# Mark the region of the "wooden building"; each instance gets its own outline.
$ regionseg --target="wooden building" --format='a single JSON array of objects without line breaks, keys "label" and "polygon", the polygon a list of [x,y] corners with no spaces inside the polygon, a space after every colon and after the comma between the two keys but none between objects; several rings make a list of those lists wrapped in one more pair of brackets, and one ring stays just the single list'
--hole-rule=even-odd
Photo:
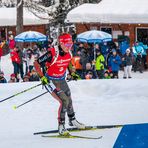
[{"label": "wooden building", "polygon": [[117,42],[119,38],[119,37],[123,36],[124,37],[128,37],[130,41],[130,43],[131,47],[136,40],[140,41],[148,45],[148,6],[147,8],[148,1],[146,0],[102,0],[100,3],[96,4],[84,4],[70,11],[67,16],[67,22],[73,23],[76,25],[76,29],[77,33],[80,33],[89,30],[95,29],[105,31],[111,34],[112,34],[114,41]]},{"label": "wooden building", "polygon": [[[7,40],[10,34],[16,35],[16,8],[0,8],[0,38],[5,39],[3,40]],[[28,31],[29,30],[41,32],[41,33],[46,34],[47,26],[48,23],[49,25],[49,21],[44,19],[41,19],[37,17],[30,12],[26,9],[24,9],[23,19],[24,23],[24,31]]]}]

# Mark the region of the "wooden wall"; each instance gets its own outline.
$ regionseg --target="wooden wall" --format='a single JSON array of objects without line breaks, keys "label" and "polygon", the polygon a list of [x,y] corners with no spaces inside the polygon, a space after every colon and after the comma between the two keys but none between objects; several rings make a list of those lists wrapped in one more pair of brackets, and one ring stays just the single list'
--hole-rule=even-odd
[{"label": "wooden wall", "polygon": [[[99,24],[101,23],[97,24],[96,23],[92,24],[76,24],[76,30],[78,34],[82,32],[87,31],[94,27],[98,29],[99,31],[100,29],[100,27],[111,27],[112,29],[112,31],[122,31],[123,35],[124,35],[125,32],[129,31],[130,45],[132,46],[133,44],[136,40],[136,28],[139,27],[148,27],[148,24]],[[116,42],[116,39],[115,40]]]},{"label": "wooden wall", "polygon": [[[29,31],[29,30],[33,31],[37,31],[42,33],[45,34],[46,34],[46,25],[27,25],[29,26],[24,26],[24,31]],[[16,26],[7,26],[9,27],[4,27],[2,28],[7,28],[7,32],[12,31],[14,36],[16,35]]]}]

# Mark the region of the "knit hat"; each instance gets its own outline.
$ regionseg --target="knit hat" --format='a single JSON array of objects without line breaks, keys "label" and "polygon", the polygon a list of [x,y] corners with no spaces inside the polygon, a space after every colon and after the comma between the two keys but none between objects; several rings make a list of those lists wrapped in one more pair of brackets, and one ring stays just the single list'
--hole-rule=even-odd
[{"label": "knit hat", "polygon": [[59,36],[59,43],[63,43],[65,46],[70,47],[73,45],[72,36],[70,34],[66,33],[65,33]]},{"label": "knit hat", "polygon": [[128,49],[130,48],[126,49],[126,53],[130,53],[130,49]]},{"label": "knit hat", "polygon": [[15,77],[15,74],[14,73],[9,76],[11,77]]},{"label": "knit hat", "polygon": [[116,50],[114,49],[112,49],[112,52],[116,52]]}]

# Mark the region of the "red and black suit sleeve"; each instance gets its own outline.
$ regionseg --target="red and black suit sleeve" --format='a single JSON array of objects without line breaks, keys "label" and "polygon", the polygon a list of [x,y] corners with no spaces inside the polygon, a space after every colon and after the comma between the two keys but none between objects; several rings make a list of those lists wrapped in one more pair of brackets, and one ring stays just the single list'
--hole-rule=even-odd
[{"label": "red and black suit sleeve", "polygon": [[37,59],[37,62],[42,66],[43,64],[44,66],[46,62],[50,62],[49,63],[51,62],[53,57],[51,51],[46,52],[44,55],[43,55]]},{"label": "red and black suit sleeve", "polygon": [[36,60],[34,63],[34,66],[39,76],[41,77],[45,75],[46,69],[45,63],[47,62],[51,62],[53,57],[51,51],[49,51],[47,52]]}]

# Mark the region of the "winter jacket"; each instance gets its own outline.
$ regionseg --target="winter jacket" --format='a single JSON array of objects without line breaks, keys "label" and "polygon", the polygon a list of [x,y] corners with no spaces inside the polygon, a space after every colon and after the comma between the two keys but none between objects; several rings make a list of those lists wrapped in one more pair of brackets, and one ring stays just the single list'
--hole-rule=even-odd
[{"label": "winter jacket", "polygon": [[35,57],[32,53],[31,56],[27,58],[27,65],[30,66],[34,66]]},{"label": "winter jacket", "polygon": [[82,69],[86,69],[86,64],[89,63],[90,63],[90,57],[86,50],[82,49],[80,57],[80,64],[82,65]]},{"label": "winter jacket", "polygon": [[119,71],[120,69],[121,59],[119,55],[114,56],[112,55],[109,59],[109,66],[110,66],[112,71]]},{"label": "winter jacket", "polygon": [[123,57],[124,58],[123,62],[123,66],[128,66],[132,65],[132,60],[133,58],[131,54],[127,55],[126,53]]},{"label": "winter jacket", "polygon": [[104,56],[101,54],[100,56],[99,54],[96,60],[96,65],[95,63],[96,70],[103,70],[104,69],[104,65],[105,61]]},{"label": "winter jacket", "polygon": [[4,77],[0,77],[0,83],[7,83],[7,81]]},{"label": "winter jacket", "polygon": [[0,57],[3,56],[3,47],[5,44],[5,42],[4,41],[0,43]]},{"label": "winter jacket", "polygon": [[34,74],[30,76],[29,81],[39,81],[40,79],[38,75],[36,74]]},{"label": "winter jacket", "polygon": [[20,64],[21,60],[20,62],[20,58],[18,52],[17,52],[13,50],[13,51],[10,52],[10,56],[13,63],[14,62]]},{"label": "winter jacket", "polygon": [[3,54],[2,49],[0,46],[0,58]]},{"label": "winter jacket", "polygon": [[134,56],[137,56],[139,54],[145,55],[145,51],[143,47],[140,45],[136,46],[133,46],[132,50],[133,49]]},{"label": "winter jacket", "polygon": [[14,49],[15,45],[15,40],[13,39],[11,40],[9,40],[9,49]]},{"label": "winter jacket", "polygon": [[82,65],[80,63],[80,56],[74,56],[71,61],[72,65],[76,68],[74,69],[79,70],[77,69],[81,70],[82,69]]}]

